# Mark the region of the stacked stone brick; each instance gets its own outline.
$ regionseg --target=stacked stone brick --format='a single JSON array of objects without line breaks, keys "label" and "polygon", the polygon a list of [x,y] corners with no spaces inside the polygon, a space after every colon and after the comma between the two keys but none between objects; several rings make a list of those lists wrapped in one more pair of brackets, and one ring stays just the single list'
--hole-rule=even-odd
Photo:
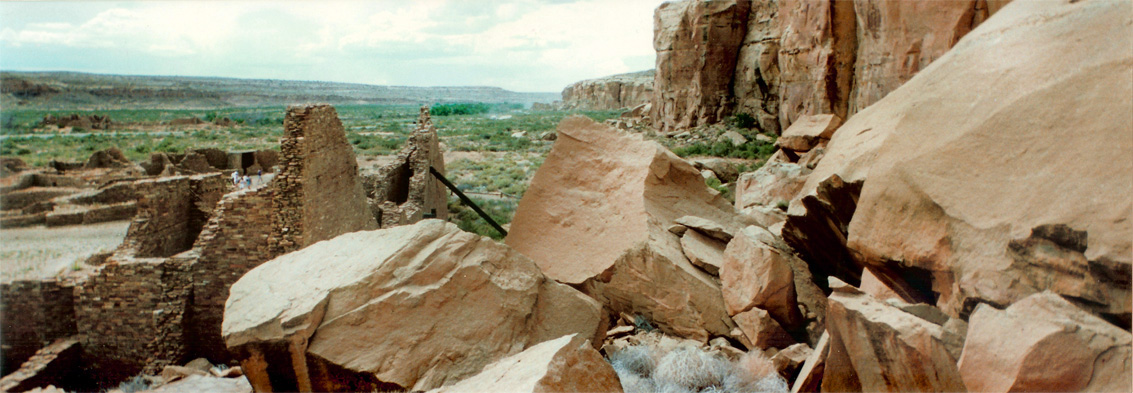
[{"label": "stacked stone brick", "polygon": [[57,339],[76,334],[77,329],[74,314],[73,285],[54,279],[48,279],[40,281],[16,281],[0,285],[0,341],[3,345],[2,352],[3,374],[8,374],[31,356],[42,347]]},{"label": "stacked stone brick", "polygon": [[205,357],[217,363],[231,358],[220,335],[224,306],[231,285],[249,270],[279,254],[348,232],[377,227],[366,205],[353,152],[332,106],[289,107],[283,144],[283,169],[269,184],[225,194],[230,189],[227,179],[218,174],[187,176],[135,182],[131,191],[137,194],[138,212],[121,246],[81,282],[71,285],[49,280],[3,284],[4,354],[26,358],[55,338],[81,334],[82,361],[99,387],[108,387],[140,372],[157,373],[166,365],[181,363],[193,357]]},{"label": "stacked stone brick", "polygon": [[441,219],[447,219],[447,191],[444,185],[430,173],[430,166],[441,173],[445,172],[443,154],[440,149],[437,133],[432,124],[428,107],[422,107],[417,123],[417,127],[393,162],[380,169],[377,175],[373,177],[368,188],[371,209],[382,228],[411,224],[421,220],[427,215]]},{"label": "stacked stone brick", "polygon": [[28,391],[38,387],[54,386],[71,391],[79,391],[91,389],[87,377],[81,372],[82,364],[80,339],[76,336],[60,339],[38,351],[14,372],[6,374],[0,381],[0,392],[19,392]]}]

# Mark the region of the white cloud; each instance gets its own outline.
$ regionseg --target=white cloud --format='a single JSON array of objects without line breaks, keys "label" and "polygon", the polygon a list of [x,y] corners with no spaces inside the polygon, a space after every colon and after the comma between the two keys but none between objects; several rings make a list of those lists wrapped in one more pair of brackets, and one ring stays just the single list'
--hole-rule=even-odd
[{"label": "white cloud", "polygon": [[[576,80],[652,67],[641,61],[652,57],[652,11],[661,0],[585,0],[570,2],[548,2],[544,0],[490,1],[444,0],[413,1],[358,1],[136,2],[104,7],[78,23],[40,20],[19,24],[20,13],[4,12],[5,26],[0,32],[1,45],[22,50],[9,52],[24,57],[13,61],[7,53],[0,61],[0,68],[13,64],[42,64],[42,68],[86,70],[82,64],[50,64],[51,58],[36,59],[37,51],[59,47],[78,52],[112,49],[136,53],[130,72],[161,73],[165,70],[222,76],[287,78],[417,85],[436,83],[497,86],[526,91],[555,91]],[[23,7],[42,7],[41,15],[49,15],[53,7],[68,7],[68,3],[24,3]],[[447,69],[450,75],[415,75],[414,71],[427,66],[432,70]],[[8,5],[0,1],[0,12]]]}]

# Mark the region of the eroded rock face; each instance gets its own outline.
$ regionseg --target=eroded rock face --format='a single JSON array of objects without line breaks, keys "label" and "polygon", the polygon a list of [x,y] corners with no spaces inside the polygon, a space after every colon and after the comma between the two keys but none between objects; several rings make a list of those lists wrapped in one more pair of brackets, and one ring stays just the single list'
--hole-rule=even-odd
[{"label": "eroded rock face", "polygon": [[678,237],[667,230],[679,217],[692,216],[716,223],[722,227],[733,227],[734,212],[726,200],[706,186],[699,172],[689,164],[654,142],[646,142],[638,135],[625,134],[580,116],[564,119],[559,126],[559,138],[520,202],[506,243],[535,261],[547,276],[558,281],[579,287],[615,312],[643,316],[667,333],[704,340],[714,335],[726,336],[734,326],[725,311],[718,282],[714,278],[692,265],[683,254]]},{"label": "eroded rock face", "polygon": [[779,59],[780,76],[779,87],[780,110],[778,115],[781,129],[786,129],[800,117],[806,115],[831,113],[847,119],[848,102],[854,81],[852,72],[856,54],[857,26],[854,10],[854,2],[827,0],[814,1],[804,0],[780,0],[778,13],[781,33]]},{"label": "eroded rock face", "polygon": [[1133,391],[1133,335],[1077,307],[1049,290],[1026,297],[1003,311],[983,304],[978,306],[972,315],[963,354],[960,359],[959,368],[965,384],[973,391]]},{"label": "eroded rock face", "polygon": [[826,322],[831,339],[831,352],[825,366],[822,385],[824,391],[841,391],[845,388],[854,391],[966,391],[954,358],[949,353],[943,341],[943,327],[891,306],[842,283],[830,296]]},{"label": "eroded rock face", "polygon": [[752,2],[747,19],[747,30],[738,54],[733,83],[733,92],[735,99],[735,112],[751,115],[756,121],[757,128],[763,133],[777,134],[781,131],[778,118],[779,108],[780,69],[779,64],[780,36],[778,10],[779,0],[763,0]]},{"label": "eroded rock face", "polygon": [[744,43],[748,16],[751,6],[750,0],[726,0],[722,1],[689,1],[664,3],[654,13],[654,45],[657,55],[651,118],[664,131],[674,128],[685,128],[721,120],[730,113],[733,104],[730,88],[735,72],[740,47]]},{"label": "eroded rock face", "polygon": [[231,288],[222,331],[230,350],[241,360],[244,371],[257,391],[353,391],[400,388],[418,390],[436,388],[476,374],[489,363],[545,341],[572,334],[600,343],[604,331],[599,304],[577,291],[547,279],[532,261],[504,245],[459,230],[455,225],[436,220],[426,220],[410,226],[347,234],[279,257],[248,272]]},{"label": "eroded rock face", "polygon": [[614,75],[605,77],[580,81],[570,85],[563,90],[562,95],[563,104],[568,108],[590,110],[613,110],[625,108],[633,108],[650,102],[653,92],[654,74],[653,70]]},{"label": "eroded rock face", "polygon": [[580,343],[571,335],[537,344],[517,354],[499,360],[489,365],[480,373],[453,385],[430,391],[430,393],[444,393],[501,391],[514,392],[623,392],[617,375],[609,363],[588,343]]},{"label": "eroded rock face", "polygon": [[1127,1],[1098,1],[1082,3],[1013,2],[967,36],[939,61],[881,101],[855,116],[835,134],[826,156],[816,169],[839,162],[830,156],[848,143],[862,145],[862,133],[883,139],[875,152],[860,156],[872,164],[849,230],[848,247],[886,283],[904,297],[932,302],[953,316],[966,316],[980,301],[1002,306],[1047,289],[1079,301],[1086,309],[1129,327],[1131,304],[1130,278],[1133,261],[1133,180],[1121,174],[1133,173],[1133,125],[1128,118],[1133,102],[1128,86],[1133,85],[1133,10]]}]

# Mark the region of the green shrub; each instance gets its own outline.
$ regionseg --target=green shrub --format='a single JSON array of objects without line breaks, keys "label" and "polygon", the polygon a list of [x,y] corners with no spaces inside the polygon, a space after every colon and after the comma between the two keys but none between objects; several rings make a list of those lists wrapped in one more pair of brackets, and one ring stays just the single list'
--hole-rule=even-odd
[{"label": "green shrub", "polygon": [[749,114],[745,113],[738,113],[735,115],[730,117],[726,120],[726,124],[734,127],[746,129],[750,129],[756,127],[756,119]]}]

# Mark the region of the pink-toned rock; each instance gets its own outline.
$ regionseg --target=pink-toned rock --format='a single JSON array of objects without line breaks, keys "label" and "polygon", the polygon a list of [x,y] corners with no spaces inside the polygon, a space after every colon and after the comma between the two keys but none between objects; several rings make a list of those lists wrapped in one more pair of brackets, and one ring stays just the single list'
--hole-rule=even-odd
[{"label": "pink-toned rock", "polygon": [[1117,392],[1133,391],[1133,335],[1079,308],[1051,291],[1031,295],[1003,310],[981,304],[971,316],[967,339],[959,363],[960,372],[967,387],[972,391],[995,392],[1018,391],[1072,391]]},{"label": "pink-toned rock", "polygon": [[570,336],[565,336],[560,338],[535,345],[519,353],[499,360],[487,366],[478,374],[455,384],[430,391],[430,393],[493,392],[623,392],[617,375],[609,363],[588,343],[579,343]]},{"label": "pink-toned rock", "polygon": [[691,264],[681,250],[679,238],[667,229],[679,218],[686,216],[700,217],[724,228],[734,226],[734,208],[715,191],[707,187],[696,169],[656,143],[644,141],[641,136],[623,133],[580,116],[564,119],[558,127],[559,137],[519,204],[506,243],[534,260],[549,278],[577,286],[615,312],[642,316],[667,333],[704,340],[715,335],[724,336],[734,327],[724,307],[717,280]]},{"label": "pink-toned rock", "polygon": [[801,117],[788,127],[776,141],[775,145],[783,149],[791,150],[795,152],[807,152],[821,143],[829,140],[842,121],[836,114],[820,114],[818,115],[809,115]]},{"label": "pink-toned rock", "polygon": [[[823,375],[823,390],[838,391],[846,390],[875,391],[966,391],[955,361],[949,353],[943,341],[943,327],[900,310],[844,284],[840,288],[832,284],[833,291],[830,295],[826,323],[831,339],[831,353]],[[837,351],[836,348],[844,348],[846,352]]]},{"label": "pink-toned rock", "polygon": [[742,174],[737,182],[735,204],[736,209],[744,209],[755,206],[773,207],[778,209],[781,203],[785,209],[787,203],[792,200],[801,189],[806,180],[810,170],[797,164],[779,162],[768,162],[756,171]]},{"label": "pink-toned rock", "polygon": [[716,239],[706,236],[695,230],[690,231],[686,231],[681,239],[680,244],[685,255],[692,264],[702,269],[711,275],[718,276],[720,267],[723,262],[723,255],[726,244]]},{"label": "pink-toned rock", "polygon": [[791,386],[791,393],[810,392],[818,392],[821,386],[825,365],[830,349],[830,341],[829,334],[824,332],[814,347],[814,349],[807,357],[799,371],[798,375]]},{"label": "pink-toned rock", "polygon": [[878,300],[901,299],[899,295],[882,282],[866,268],[862,274],[861,283],[859,287],[861,291],[871,295]]},{"label": "pink-toned rock", "polygon": [[753,1],[747,19],[747,31],[739,50],[733,82],[733,91],[736,106],[735,112],[751,115],[756,121],[757,129],[763,133],[772,134],[780,134],[780,128],[778,119],[779,107],[779,44],[780,34],[777,1]]},{"label": "pink-toned rock", "polygon": [[785,348],[795,343],[794,339],[767,312],[761,309],[753,307],[747,310],[731,316],[751,344],[750,349]]},{"label": "pink-toned rock", "polygon": [[853,71],[857,25],[854,9],[854,2],[827,0],[779,0],[778,14],[781,36],[778,63],[780,72],[779,91],[780,106],[779,121],[781,129],[785,130],[802,116],[815,114],[832,113],[844,119],[848,117],[848,102],[854,81]]},{"label": "pink-toned rock", "polygon": [[953,1],[925,2],[894,0],[854,0],[854,11],[858,20],[857,49],[853,73],[855,81],[849,104],[849,113],[855,113],[874,103],[907,81],[945,53],[972,29],[978,1]]},{"label": "pink-toned rock", "polygon": [[717,122],[729,114],[727,102],[731,94],[730,88],[735,71],[739,48],[743,42],[747,23],[746,18],[751,6],[750,0],[725,0],[721,1],[688,1],[663,3],[654,13],[654,48],[657,52],[651,117],[658,128],[663,131],[692,127],[697,125]]},{"label": "pink-toned rock", "polygon": [[787,381],[793,381],[797,375],[804,362],[812,355],[813,351],[807,344],[799,343],[791,345],[772,356],[771,360],[779,371],[780,375],[784,377]]},{"label": "pink-toned rock", "polygon": [[600,343],[606,329],[600,312],[601,306],[578,291],[545,278],[533,261],[500,243],[459,230],[455,225],[438,220],[425,220],[413,225],[346,234],[270,260],[247,273],[231,287],[222,330],[227,344],[256,391],[367,391],[375,389],[432,389],[476,374],[488,363],[519,352],[535,344],[571,334]]},{"label": "pink-toned rock", "polygon": [[728,245],[724,254],[724,264],[720,271],[723,299],[730,315],[735,315],[754,308],[759,308],[765,310],[786,329],[793,329],[803,324],[803,318],[797,307],[793,274],[792,270],[779,251],[758,240],[758,230],[754,227],[748,227],[739,232]]},{"label": "pink-toned rock", "polygon": [[1002,306],[1047,289],[1078,300],[1092,312],[1129,323],[1133,299],[1128,278],[1133,274],[1133,180],[1121,174],[1133,173],[1133,126],[1128,115],[1133,108],[1133,75],[1128,71],[1133,57],[1133,7],[1128,1],[1031,2],[1012,2],[962,39],[952,50],[900,88],[852,118],[835,135],[824,158],[812,176],[828,173],[853,150],[857,165],[839,165],[844,178],[867,178],[849,229],[848,245],[870,269],[906,299],[932,300],[949,315],[965,317],[980,301]]}]

